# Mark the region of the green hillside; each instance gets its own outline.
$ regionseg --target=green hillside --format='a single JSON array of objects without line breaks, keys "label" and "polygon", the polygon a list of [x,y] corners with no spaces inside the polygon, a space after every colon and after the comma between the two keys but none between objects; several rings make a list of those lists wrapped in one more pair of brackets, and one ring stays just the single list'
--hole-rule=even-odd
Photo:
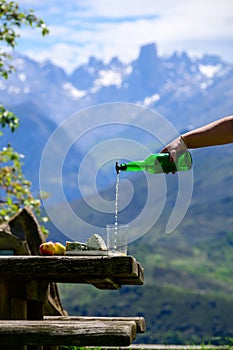
[{"label": "green hillside", "polygon": [[[117,291],[100,291],[91,286],[79,285],[60,285],[61,296],[64,306],[70,314],[75,315],[144,316],[147,324],[147,333],[137,336],[137,342],[146,344],[155,343],[185,344],[204,343],[230,343],[233,337],[233,217],[232,211],[233,205],[233,169],[232,165],[233,151],[232,145],[215,148],[192,151],[194,162],[194,187],[192,199],[188,212],[176,231],[169,235],[164,233],[164,228],[175,198],[176,175],[168,175],[168,203],[160,219],[152,229],[140,239],[129,245],[129,254],[134,255],[141,263],[145,270],[145,284],[141,286],[125,286]],[[140,209],[140,197],[143,198],[144,184],[140,177],[135,180],[137,196],[135,204]],[[89,216],[87,208],[82,208],[84,215]],[[95,220],[108,220],[102,217]]]}]

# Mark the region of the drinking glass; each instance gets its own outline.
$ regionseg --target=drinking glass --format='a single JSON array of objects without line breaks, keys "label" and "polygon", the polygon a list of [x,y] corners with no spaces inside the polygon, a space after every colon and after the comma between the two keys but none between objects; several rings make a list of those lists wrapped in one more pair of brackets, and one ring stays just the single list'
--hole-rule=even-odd
[{"label": "drinking glass", "polygon": [[129,225],[127,224],[108,224],[107,226],[106,224],[107,242],[107,247],[109,254],[116,255],[127,255],[128,237],[128,233]]}]

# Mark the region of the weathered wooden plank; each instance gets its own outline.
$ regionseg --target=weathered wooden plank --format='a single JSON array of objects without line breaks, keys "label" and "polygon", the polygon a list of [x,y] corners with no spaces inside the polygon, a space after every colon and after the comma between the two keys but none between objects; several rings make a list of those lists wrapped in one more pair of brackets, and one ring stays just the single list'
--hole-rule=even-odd
[{"label": "weathered wooden plank", "polygon": [[52,322],[55,321],[67,322],[68,321],[72,322],[81,321],[79,322],[84,321],[84,322],[89,321],[100,321],[98,322],[106,321],[110,322],[121,321],[134,321],[136,324],[136,332],[139,333],[144,333],[146,330],[146,323],[144,317],[106,317],[86,316],[45,316],[44,319]]},{"label": "weathered wooden plank", "polygon": [[136,337],[136,323],[133,321],[116,321],[112,322],[104,321],[83,321],[69,322],[33,321],[23,320],[25,321],[10,321],[0,321],[0,343],[2,346],[6,345],[10,346],[15,344],[40,345],[54,345],[97,346],[129,346]]},{"label": "weathered wooden plank", "polygon": [[[5,319],[26,319],[27,315],[27,304],[25,298],[25,284],[23,279],[19,285],[19,281],[16,277],[13,281],[7,278],[0,278],[0,319],[4,320]],[[0,349],[9,350],[26,350],[26,346],[20,344],[16,344],[13,346],[7,346],[2,347],[0,340]]]},{"label": "weathered wooden plank", "polygon": [[138,264],[137,262],[138,268],[138,272],[137,276],[130,276],[129,278],[127,277],[121,277],[121,279],[120,280],[122,285],[143,285],[144,283],[144,269],[139,262]]},{"label": "weathered wooden plank", "polygon": [[112,278],[108,277],[104,277],[106,278],[86,278],[85,281],[86,283],[94,285],[96,288],[104,290],[115,290],[120,289],[121,285],[117,281]]},{"label": "weathered wooden plank", "polygon": [[138,278],[142,283],[140,284],[143,284],[144,280],[144,269],[140,263],[138,262],[137,261],[138,271]]},{"label": "weathered wooden plank", "polygon": [[28,253],[28,249],[26,241],[19,238],[7,232],[2,228],[0,226],[0,246],[2,250],[13,250],[14,252],[14,254],[21,255],[27,255]]},{"label": "weathered wooden plank", "polygon": [[121,280],[130,282],[132,279],[132,284],[136,284],[140,280],[143,273],[135,258],[131,256],[118,257],[102,256],[87,257],[83,256],[76,257],[72,256],[54,256],[50,257],[46,256],[0,256],[0,276],[27,276],[33,278],[41,278],[55,282],[88,283],[84,280],[96,278],[96,279],[113,278],[117,284],[122,285]]},{"label": "weathered wooden plank", "polygon": [[0,303],[0,319],[27,319],[27,310],[26,293],[25,280],[20,278],[20,280],[17,276],[13,279],[6,277],[0,279],[0,296],[1,294]]},{"label": "weathered wooden plank", "polygon": [[9,300],[8,293],[9,295],[7,279],[5,278],[1,278],[0,281],[0,319],[8,319],[10,318],[9,313],[10,312],[9,305]]}]

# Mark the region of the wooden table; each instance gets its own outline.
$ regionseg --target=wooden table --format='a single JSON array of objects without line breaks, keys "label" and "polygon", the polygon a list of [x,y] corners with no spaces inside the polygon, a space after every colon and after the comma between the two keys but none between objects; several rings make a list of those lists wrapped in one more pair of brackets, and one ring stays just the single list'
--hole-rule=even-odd
[{"label": "wooden table", "polygon": [[40,279],[44,281],[64,283],[86,283],[91,284],[100,289],[117,289],[121,287],[121,285],[142,285],[144,278],[144,270],[134,257],[130,256],[0,256],[0,277],[7,277],[7,276],[30,279]]},{"label": "wooden table", "polygon": [[[138,261],[133,256],[29,256],[0,256],[0,315],[5,321],[0,322],[0,344],[8,345],[18,344],[24,344],[29,338],[29,344],[47,344],[54,345],[60,336],[59,344],[83,346],[87,345],[112,346],[125,346],[130,345],[135,336],[137,329],[137,324],[129,319],[112,319],[109,323],[108,319],[82,320],[80,326],[80,320],[64,322],[59,326],[61,322],[43,319],[43,305],[47,296],[49,282],[66,283],[79,283],[90,284],[100,289],[118,289],[123,285],[142,285],[144,280],[144,270]],[[28,301],[37,300],[32,305],[31,310],[28,310]],[[25,320],[20,322],[11,320]],[[41,332],[36,334],[35,329]]]}]

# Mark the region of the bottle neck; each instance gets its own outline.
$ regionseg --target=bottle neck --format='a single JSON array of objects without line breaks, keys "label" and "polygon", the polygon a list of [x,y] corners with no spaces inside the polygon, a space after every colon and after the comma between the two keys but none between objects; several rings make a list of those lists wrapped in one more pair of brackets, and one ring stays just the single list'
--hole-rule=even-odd
[{"label": "bottle neck", "polygon": [[120,172],[121,171],[140,171],[142,170],[138,163],[140,162],[135,163],[137,162],[133,162],[126,164],[127,163],[118,164],[118,162],[116,162],[116,164],[115,168],[118,175]]},{"label": "bottle neck", "polygon": [[128,168],[127,164],[124,163],[120,165],[120,170],[122,171],[126,171]]}]

